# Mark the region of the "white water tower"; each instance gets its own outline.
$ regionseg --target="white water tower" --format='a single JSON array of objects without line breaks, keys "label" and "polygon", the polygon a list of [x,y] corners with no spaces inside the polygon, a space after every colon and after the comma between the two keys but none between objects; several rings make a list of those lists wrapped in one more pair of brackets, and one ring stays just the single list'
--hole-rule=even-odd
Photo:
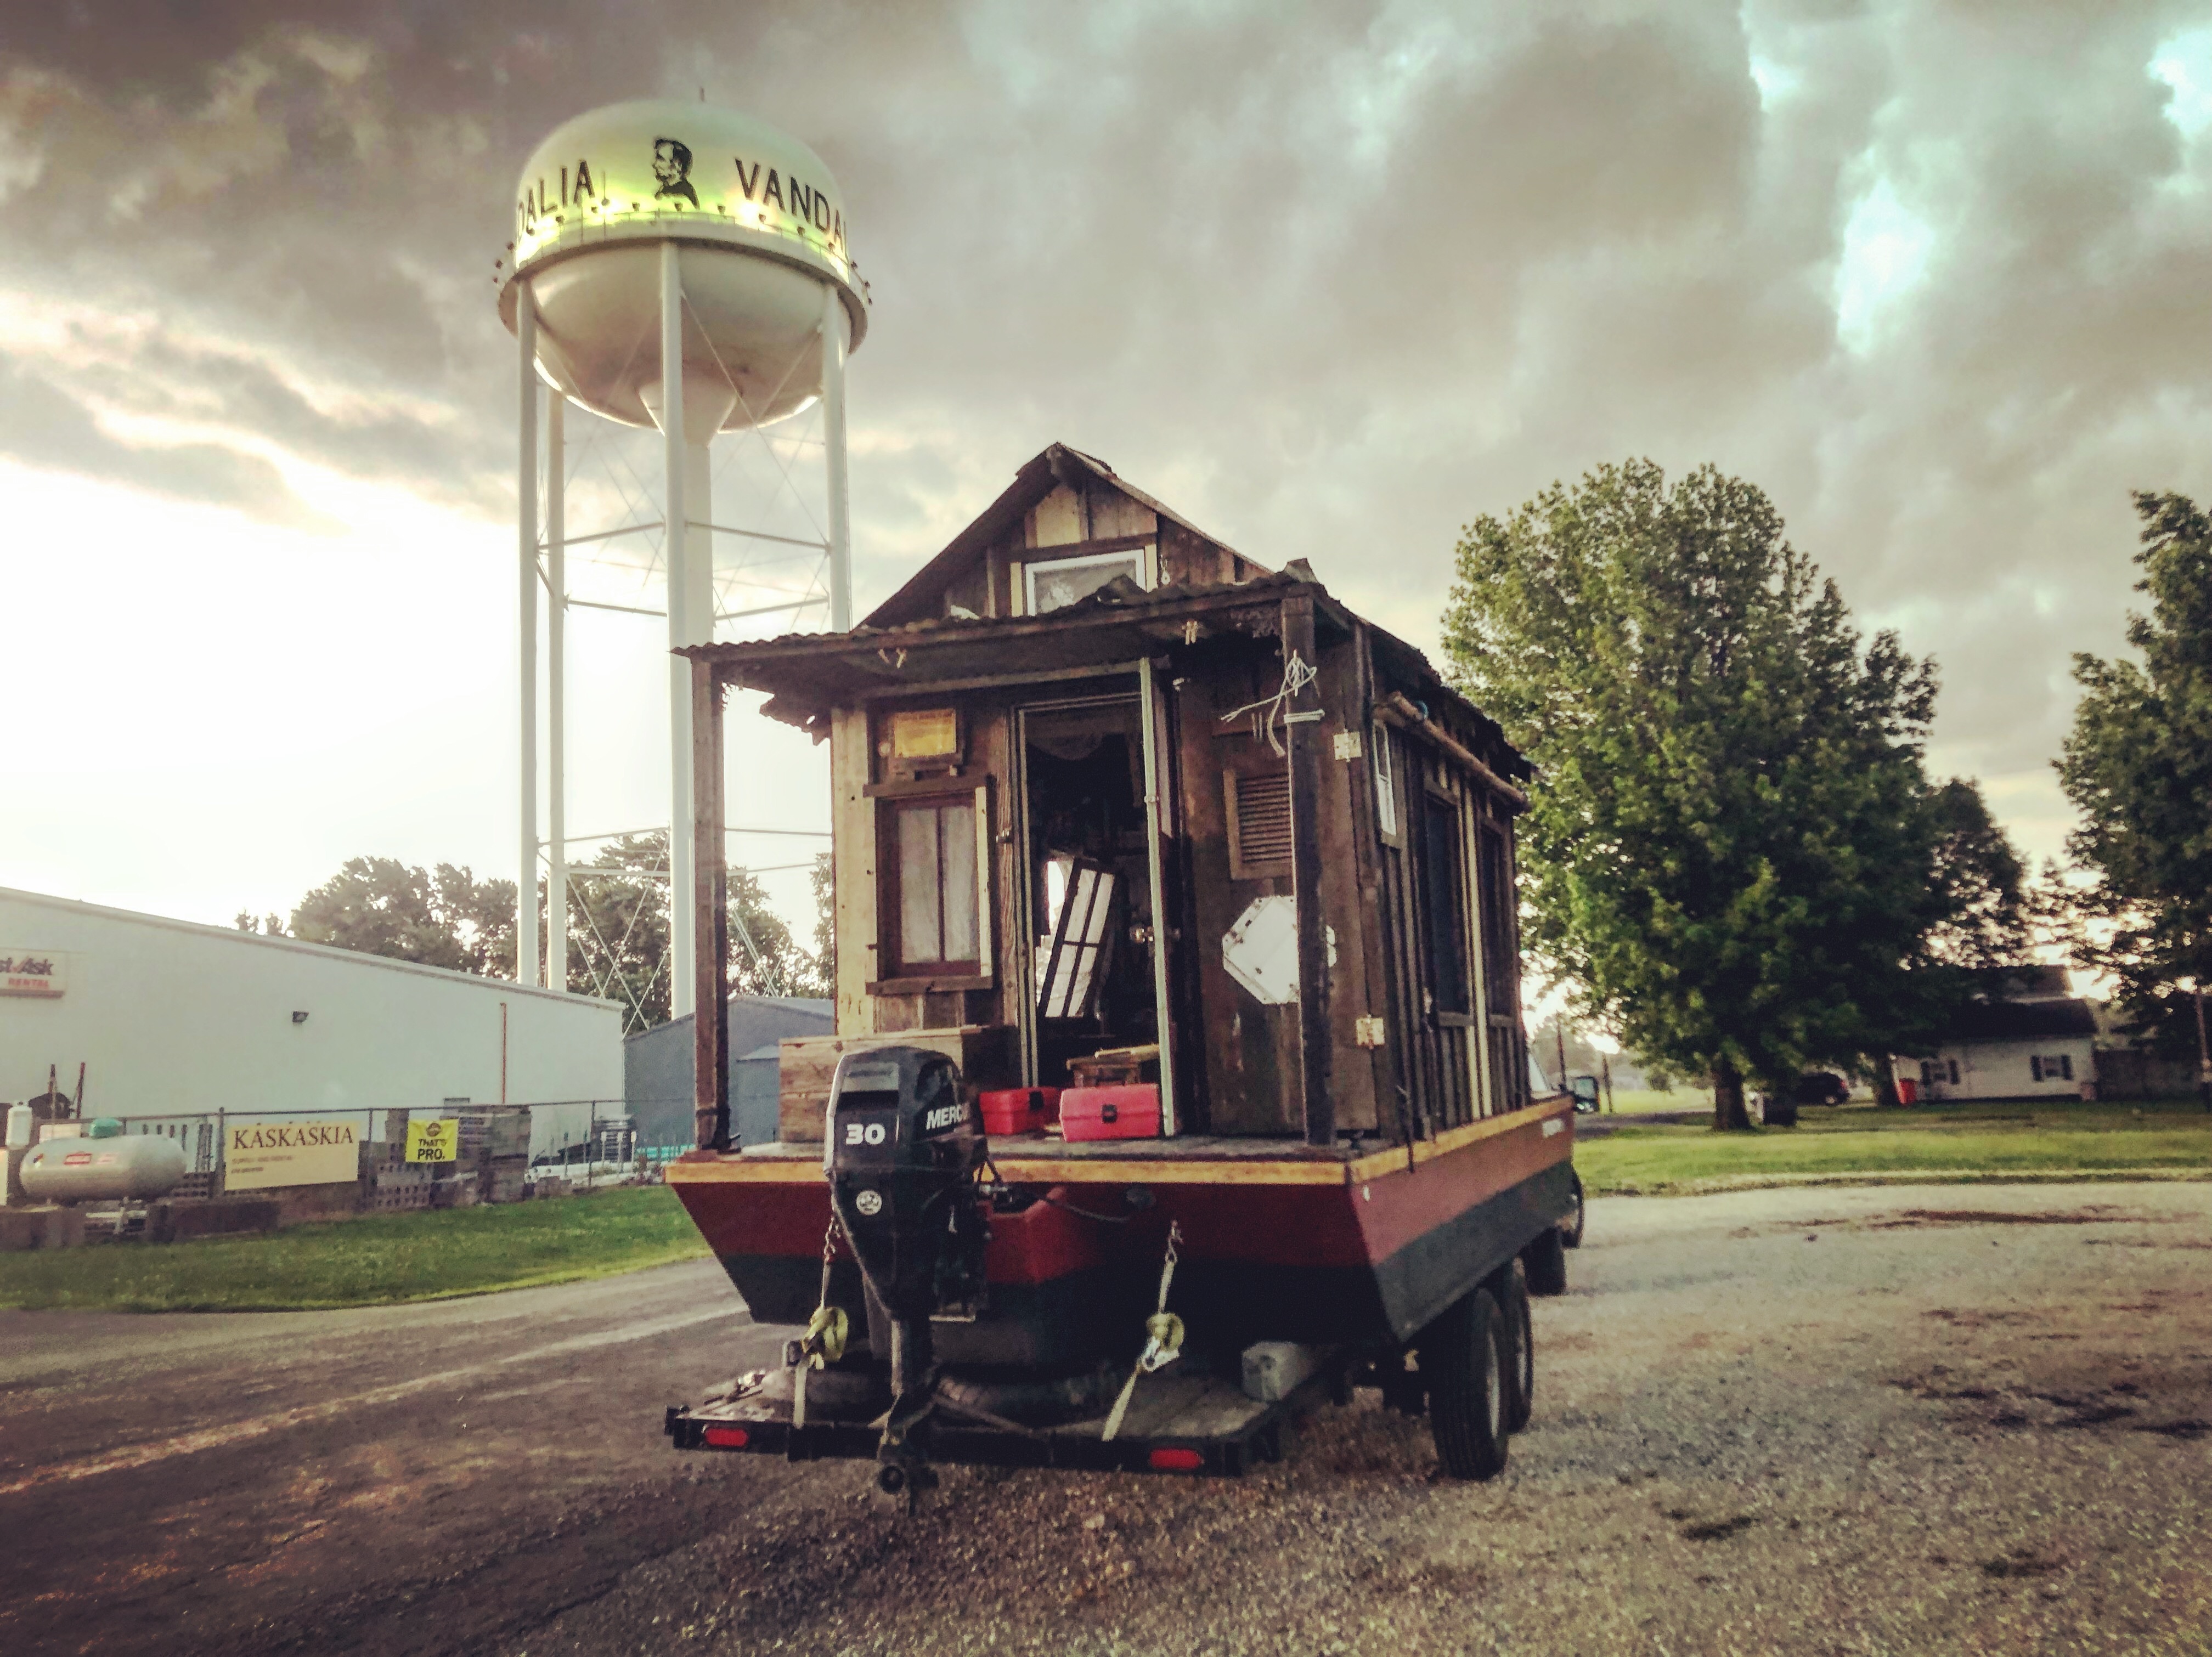
[{"label": "white water tower", "polygon": [[[822,404],[829,626],[841,632],[851,627],[845,409],[845,361],[866,330],[866,295],[849,255],[842,193],[827,168],[805,144],[754,119],[703,104],[647,99],[611,106],[570,120],[543,140],[522,171],[514,206],[514,237],[500,291],[500,314],[519,341],[520,421],[521,871],[518,895],[518,978],[538,980],[537,601],[541,580],[549,592],[548,982],[566,987],[568,863],[565,838],[564,610],[568,604],[563,417],[568,401],[612,421],[661,431],[663,502],[663,536],[669,647],[712,641],[715,538],[756,533],[715,520],[709,445],[716,434],[759,428]],[[692,1011],[692,753],[689,665],[670,659],[672,1012]],[[540,382],[549,387],[545,525],[538,523]]]}]

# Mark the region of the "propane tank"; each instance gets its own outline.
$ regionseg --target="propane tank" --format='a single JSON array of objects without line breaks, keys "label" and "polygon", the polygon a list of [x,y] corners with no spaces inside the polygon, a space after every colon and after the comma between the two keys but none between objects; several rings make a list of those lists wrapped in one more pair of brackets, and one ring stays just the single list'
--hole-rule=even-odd
[{"label": "propane tank", "polygon": [[35,1114],[27,1102],[19,1102],[11,1106],[7,1113],[5,1144],[7,1150],[20,1150],[27,1149],[32,1142]]},{"label": "propane tank", "polygon": [[182,1182],[186,1172],[184,1150],[176,1141],[163,1136],[118,1134],[46,1139],[24,1152],[19,1174],[24,1191],[35,1199],[65,1203],[157,1198],[167,1194]]}]

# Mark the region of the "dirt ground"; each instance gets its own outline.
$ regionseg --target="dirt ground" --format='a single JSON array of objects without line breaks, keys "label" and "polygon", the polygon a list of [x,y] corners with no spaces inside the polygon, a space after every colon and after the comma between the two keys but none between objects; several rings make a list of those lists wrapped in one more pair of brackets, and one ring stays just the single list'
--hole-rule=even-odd
[{"label": "dirt ground", "polygon": [[767,1358],[781,1332],[753,1327],[710,1265],[434,1306],[337,1314],[208,1317],[0,1313],[0,1649],[11,1653],[654,1653],[2206,1652],[2212,1637],[2212,1187],[2095,1186],[1774,1191],[1595,1203],[1568,1297],[1537,1302],[1538,1405],[1504,1478],[1486,1486],[1438,1483],[1425,1423],[1384,1413],[1369,1394],[1312,1418],[1285,1462],[1237,1482],[953,1470],[928,1511],[907,1519],[872,1492],[866,1466],[672,1454],[659,1434],[659,1407]]}]

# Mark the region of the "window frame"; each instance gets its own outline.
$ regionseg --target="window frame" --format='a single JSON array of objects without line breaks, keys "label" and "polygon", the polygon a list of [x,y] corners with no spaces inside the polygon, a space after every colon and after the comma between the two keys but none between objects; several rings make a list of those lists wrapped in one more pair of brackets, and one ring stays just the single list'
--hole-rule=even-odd
[{"label": "window frame", "polygon": [[[1137,561],[1139,583],[1148,592],[1158,590],[1158,542],[1151,541],[1138,546],[1060,558],[1036,557],[1024,560],[1020,566],[1021,590],[1025,616],[1054,613],[1036,609],[1036,577],[1039,571],[1086,568]],[[1032,552],[1044,552],[1047,549],[1032,549]]]},{"label": "window frame", "polygon": [[[882,977],[866,986],[870,994],[902,993],[925,990],[988,989],[996,985],[990,867],[994,860],[989,780],[948,780],[943,786],[907,786],[877,795],[878,891],[877,961]],[[910,962],[905,956],[903,899],[904,876],[900,825],[903,813],[963,807],[972,812],[975,955],[948,960]],[[939,832],[938,906],[940,936],[943,927],[946,860],[940,816]]]},{"label": "window frame", "polygon": [[[1422,923],[1423,973],[1430,1018],[1437,1027],[1472,1028],[1480,1013],[1476,960],[1479,938],[1470,914],[1474,907],[1467,840],[1468,804],[1431,787],[1421,791],[1421,815],[1418,830]],[[1448,982],[1460,1005],[1446,1007],[1443,992]],[[1444,867],[1436,867],[1439,853]]]}]

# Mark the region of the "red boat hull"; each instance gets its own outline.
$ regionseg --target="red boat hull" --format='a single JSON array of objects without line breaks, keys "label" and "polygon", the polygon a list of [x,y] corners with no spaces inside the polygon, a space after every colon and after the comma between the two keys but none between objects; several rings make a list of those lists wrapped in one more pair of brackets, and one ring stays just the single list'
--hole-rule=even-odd
[{"label": "red boat hull", "polygon": [[[1258,1339],[1399,1344],[1571,1210],[1572,1113],[1561,1102],[1470,1125],[1429,1144],[1351,1158],[1267,1157],[1179,1161],[1160,1156],[1066,1157],[1041,1141],[1000,1148],[998,1167],[1009,1183],[1050,1189],[1054,1200],[994,1217],[986,1266],[991,1290],[990,1329],[946,1332],[948,1362],[1073,1364],[1121,1347],[1151,1306],[1170,1221],[1181,1229],[1180,1259],[1170,1304],[1204,1345],[1235,1350]],[[669,1167],[668,1181],[759,1321],[802,1324],[817,1304],[830,1202],[819,1162],[794,1156],[695,1152]],[[857,1315],[866,1311],[857,1267],[840,1247],[833,1272],[833,1297]]]}]

